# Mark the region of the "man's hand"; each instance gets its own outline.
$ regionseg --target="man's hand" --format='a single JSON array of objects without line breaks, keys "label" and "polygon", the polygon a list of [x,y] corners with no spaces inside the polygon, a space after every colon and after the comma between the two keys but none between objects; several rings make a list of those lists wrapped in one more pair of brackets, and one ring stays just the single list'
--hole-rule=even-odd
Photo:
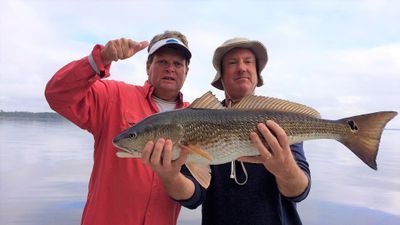
[{"label": "man's hand", "polygon": [[182,149],[181,155],[176,160],[172,160],[172,155],[173,145],[171,140],[159,139],[155,144],[151,141],[147,142],[142,152],[142,159],[144,163],[150,165],[152,168],[159,176],[162,180],[166,179],[167,180],[172,179],[178,175],[187,158],[188,152]]},{"label": "man's hand", "polygon": [[117,39],[109,41],[101,51],[101,57],[103,65],[105,66],[109,65],[112,61],[117,61],[120,59],[125,59],[130,57],[147,47],[149,44],[147,41],[137,42],[130,39],[120,38],[122,39]]},{"label": "man's hand", "polygon": [[257,133],[253,132],[249,135],[252,141],[260,152],[260,156],[248,157],[242,157],[238,160],[255,163],[262,163],[266,169],[272,173],[275,176],[280,192],[286,196],[291,197],[301,194],[306,188],[308,183],[308,179],[304,173],[299,167],[296,162],[290,148],[287,135],[283,129],[275,122],[270,120],[265,124],[261,123],[256,126],[268,144],[268,146],[264,145]]},{"label": "man's hand", "polygon": [[155,172],[160,178],[166,190],[171,197],[177,200],[181,200],[188,199],[193,195],[195,187],[192,181],[187,178],[180,172],[181,168],[185,163],[187,159],[188,155],[188,151],[182,149],[180,155],[176,160],[172,160],[173,145],[171,140],[159,139],[155,144],[151,141],[147,142],[143,150],[142,155],[142,159],[145,164],[150,165]]},{"label": "man's hand", "polygon": [[288,138],[285,132],[278,124],[273,121],[267,121],[267,124],[260,123],[257,127],[260,132],[268,144],[268,146],[264,145],[257,133],[253,132],[249,135],[252,141],[259,151],[260,155],[253,157],[242,157],[241,160],[256,163],[263,163],[267,170],[268,170],[276,176],[284,176],[291,172],[287,170],[293,166],[297,166],[293,156],[288,142]]}]

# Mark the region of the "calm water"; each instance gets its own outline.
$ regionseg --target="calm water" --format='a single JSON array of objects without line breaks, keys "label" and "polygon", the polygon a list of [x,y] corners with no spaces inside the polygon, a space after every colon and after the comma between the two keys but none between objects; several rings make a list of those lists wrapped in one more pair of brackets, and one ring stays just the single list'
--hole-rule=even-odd
[{"label": "calm water", "polygon": [[[69,122],[36,120],[0,119],[0,224],[9,225],[71,225],[80,223],[80,218],[87,192],[87,185],[92,164],[92,156],[93,140],[90,134],[76,127]],[[305,143],[306,154],[312,170],[312,189],[308,198],[299,205],[299,210],[305,225],[357,224],[364,225],[400,225],[400,151],[397,144],[400,137],[400,130],[385,130],[382,137],[380,151],[378,155],[378,171],[371,170],[342,145],[334,141],[328,140],[309,141]],[[191,210],[183,209],[178,224],[183,225],[200,224],[200,210]]]}]

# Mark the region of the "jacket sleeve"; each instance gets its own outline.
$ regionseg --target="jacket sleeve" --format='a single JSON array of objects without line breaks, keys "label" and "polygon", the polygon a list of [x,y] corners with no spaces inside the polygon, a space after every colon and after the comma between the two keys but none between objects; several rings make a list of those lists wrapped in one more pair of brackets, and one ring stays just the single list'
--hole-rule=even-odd
[{"label": "jacket sleeve", "polygon": [[189,171],[186,166],[183,166],[181,170],[182,174],[183,174],[194,183],[195,187],[195,190],[191,198],[190,198],[186,200],[180,200],[176,202],[178,202],[183,206],[190,209],[194,209],[201,205],[204,201],[206,196],[206,189],[201,186],[197,180],[193,177]]},{"label": "jacket sleeve", "polygon": [[292,153],[298,165],[303,172],[304,172],[308,179],[308,184],[304,192],[297,196],[293,197],[284,197],[291,201],[295,202],[299,202],[305,199],[308,195],[310,191],[311,187],[311,175],[308,162],[307,161],[304,153],[303,146],[303,142],[299,142],[301,143],[297,143],[290,146],[291,148]]},{"label": "jacket sleeve", "polygon": [[110,65],[106,67],[102,65],[100,53],[103,46],[97,44],[93,49],[90,55],[79,60],[71,62],[60,69],[50,80],[47,84],[45,90],[45,96],[51,108],[80,127],[87,130],[92,131],[96,129],[95,124],[95,120],[100,118],[96,112],[103,111],[97,108],[105,107],[107,98],[106,87],[104,83],[98,81],[103,77],[107,77],[111,74],[109,73]]}]

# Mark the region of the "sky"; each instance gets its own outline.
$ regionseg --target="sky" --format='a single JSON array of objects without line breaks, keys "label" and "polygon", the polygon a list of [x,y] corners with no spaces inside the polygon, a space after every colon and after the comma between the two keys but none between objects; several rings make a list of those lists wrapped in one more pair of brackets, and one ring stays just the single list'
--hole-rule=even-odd
[{"label": "sky", "polygon": [[[262,74],[265,85],[256,90],[257,95],[278,97],[310,106],[319,111],[324,119],[334,119],[377,111],[388,110],[400,111],[400,27],[396,21],[400,21],[400,1],[380,0],[297,1],[293,0],[273,1],[266,0],[254,1],[199,1],[194,0],[152,1],[119,0],[115,1],[95,0],[0,0],[0,109],[6,111],[51,112],[43,94],[46,83],[56,71],[69,62],[87,56],[95,44],[105,44],[110,40],[125,37],[137,41],[150,40],[153,36],[166,30],[179,30],[187,36],[192,56],[188,78],[182,90],[186,100],[192,101],[210,89],[219,99],[223,99],[223,92],[209,85],[216,73],[211,63],[214,50],[227,39],[235,37],[244,37],[261,41],[268,49],[269,61]],[[147,54],[145,50],[131,58],[113,63],[110,78],[140,85],[147,79],[145,68]],[[400,129],[400,120],[397,116],[387,127]]]}]

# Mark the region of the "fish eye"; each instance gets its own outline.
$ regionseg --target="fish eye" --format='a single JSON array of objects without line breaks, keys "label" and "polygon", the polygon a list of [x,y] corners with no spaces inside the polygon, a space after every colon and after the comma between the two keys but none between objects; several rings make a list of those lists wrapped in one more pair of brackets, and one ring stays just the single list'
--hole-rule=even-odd
[{"label": "fish eye", "polygon": [[129,138],[134,138],[138,135],[135,133],[130,133],[129,136]]}]

